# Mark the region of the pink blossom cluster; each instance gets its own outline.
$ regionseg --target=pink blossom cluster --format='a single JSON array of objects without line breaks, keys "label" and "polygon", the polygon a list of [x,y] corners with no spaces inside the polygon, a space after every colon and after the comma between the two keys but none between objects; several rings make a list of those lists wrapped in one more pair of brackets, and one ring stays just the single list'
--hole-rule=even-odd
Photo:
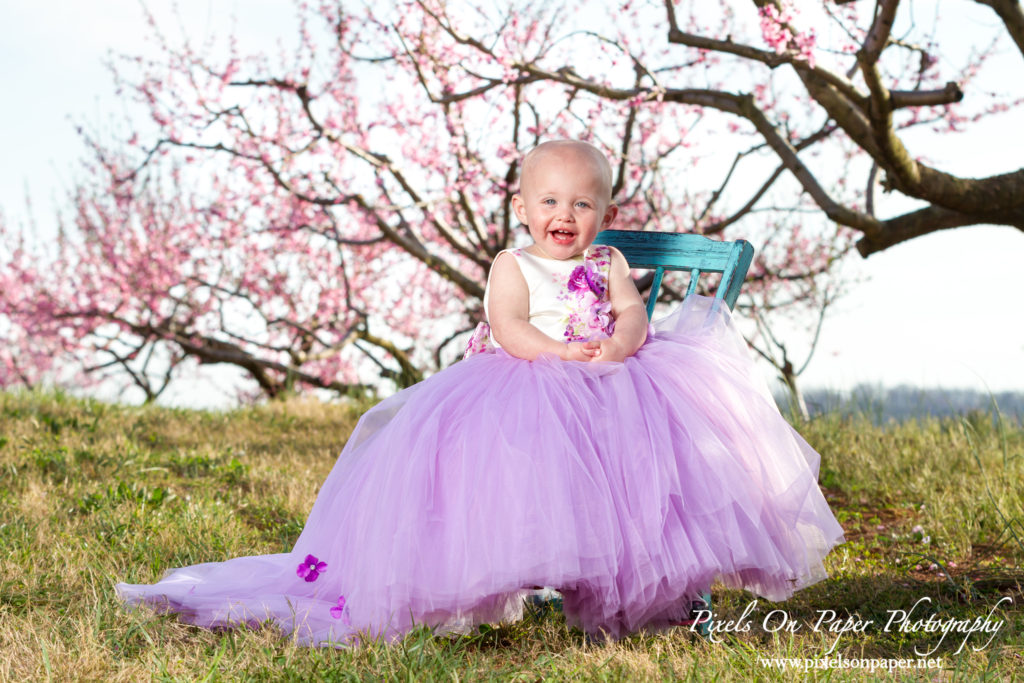
[{"label": "pink blossom cluster", "polygon": [[815,67],[815,57],[814,50],[816,43],[815,31],[811,29],[805,32],[796,32],[793,28],[795,10],[791,2],[780,2],[781,10],[772,2],[765,3],[759,10],[760,24],[763,39],[767,45],[780,54],[792,50],[799,58],[808,63],[811,67]]}]

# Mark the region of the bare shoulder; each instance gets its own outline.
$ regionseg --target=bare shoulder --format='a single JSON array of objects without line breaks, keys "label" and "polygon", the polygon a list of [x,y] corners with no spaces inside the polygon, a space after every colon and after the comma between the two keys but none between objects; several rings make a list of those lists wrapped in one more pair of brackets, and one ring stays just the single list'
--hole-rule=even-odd
[{"label": "bare shoulder", "polygon": [[500,334],[506,322],[513,319],[522,320],[528,319],[529,311],[529,289],[525,278],[514,255],[508,252],[500,252],[492,264],[488,285],[488,319],[496,334]]},{"label": "bare shoulder", "polygon": [[526,282],[515,256],[510,251],[502,251],[496,257],[492,264],[489,277],[489,285],[492,290],[499,289],[515,288],[519,286],[526,287]]}]

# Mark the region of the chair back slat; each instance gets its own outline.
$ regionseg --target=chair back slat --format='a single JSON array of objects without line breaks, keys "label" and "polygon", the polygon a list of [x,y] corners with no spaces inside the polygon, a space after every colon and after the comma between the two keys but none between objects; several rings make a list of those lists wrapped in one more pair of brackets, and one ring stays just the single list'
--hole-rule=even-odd
[{"label": "chair back slat", "polygon": [[695,292],[701,273],[722,273],[722,278],[714,297],[725,301],[730,308],[734,307],[753,256],[753,246],[745,240],[730,242],[717,241],[700,235],[690,234],[619,230],[604,230],[598,234],[594,244],[612,245],[622,252],[631,268],[654,269],[655,273],[647,306],[648,316],[652,314],[660,289],[661,281],[665,270],[690,271],[691,277],[686,297]]},{"label": "chair back slat", "polygon": [[651,293],[646,307],[648,319],[649,319],[653,316],[654,306],[655,305],[665,271],[665,267],[657,266],[655,271],[650,291]]},{"label": "chair back slat", "polygon": [[697,268],[690,269],[690,279],[688,287],[684,297],[687,297],[696,292],[699,279],[701,274],[701,270]]}]

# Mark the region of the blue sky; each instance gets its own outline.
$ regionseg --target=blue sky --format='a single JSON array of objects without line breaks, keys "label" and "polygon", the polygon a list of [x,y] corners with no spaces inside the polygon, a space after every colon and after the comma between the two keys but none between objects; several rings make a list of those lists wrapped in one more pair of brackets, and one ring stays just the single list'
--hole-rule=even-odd
[{"label": "blue sky", "polygon": [[[802,378],[805,387],[849,388],[860,383],[1024,391],[1024,315],[1021,265],[1024,260],[1024,232],[1004,227],[974,227],[937,233],[890,249],[854,266],[866,280],[836,305],[824,327],[818,351]],[[5,103],[0,112],[0,205],[9,223],[24,224],[26,191],[32,197],[34,217],[43,233],[52,233],[54,211],[79,172],[75,165],[84,152],[74,129],[75,121],[102,126],[109,116],[121,112],[110,77],[102,62],[108,51],[146,53],[145,26],[139,4],[133,0],[106,0],[102,3],[65,0],[31,3],[0,2],[0,80]],[[1024,114],[1019,111],[996,118],[971,135],[945,137],[940,148],[929,150],[929,158],[952,164],[967,174],[1016,169],[1024,158]],[[274,47],[282,18],[291,16],[290,2],[187,0],[180,3],[190,34],[199,42],[210,32],[227,33],[226,18],[233,9],[245,14],[237,25],[242,51],[257,46]],[[977,154],[978,149],[1002,149],[1003,160]],[[1019,55],[1008,61],[1019,79],[1024,70]],[[171,396],[173,402],[192,403],[189,390]]]}]

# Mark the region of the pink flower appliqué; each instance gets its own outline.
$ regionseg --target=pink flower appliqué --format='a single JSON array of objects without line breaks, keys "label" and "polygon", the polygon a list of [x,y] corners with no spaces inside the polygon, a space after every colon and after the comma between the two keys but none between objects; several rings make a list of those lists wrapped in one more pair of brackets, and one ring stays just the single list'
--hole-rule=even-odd
[{"label": "pink flower appliqu\u00e9", "polygon": [[578,265],[570,274],[567,285],[568,289],[575,292],[582,291],[587,288],[587,283],[584,265]]},{"label": "pink flower appliqu\u00e9", "polygon": [[330,608],[330,613],[333,618],[342,620],[344,624],[349,625],[351,624],[348,607],[346,607],[346,599],[344,595],[339,595],[336,605]]},{"label": "pink flower appliqu\u00e9", "polygon": [[610,337],[614,330],[614,319],[611,314],[611,306],[610,302],[604,301],[592,305],[590,309],[590,313],[592,317],[593,325],[607,333]]},{"label": "pink flower appliqu\u00e9", "polygon": [[320,560],[311,554],[306,556],[305,560],[297,566],[296,575],[308,582],[316,581],[319,575],[326,571],[327,563]]},{"label": "pink flower appliqu\u00e9", "polygon": [[608,296],[606,272],[610,264],[610,250],[606,247],[596,247],[585,259],[584,263],[574,268],[570,273],[565,285],[565,295],[559,297],[568,307],[565,330],[563,336],[566,341],[583,341],[611,336],[614,330],[614,321]]},{"label": "pink flower appliqu\u00e9", "polygon": [[588,260],[585,264],[585,274],[588,286],[598,299],[604,297],[607,287],[607,278],[600,270],[598,265],[593,260]]},{"label": "pink flower appliqu\u00e9", "polygon": [[570,291],[579,292],[591,291],[598,300],[604,296],[606,289],[606,278],[604,274],[600,272],[599,266],[592,260],[587,260],[584,264],[577,266],[570,274],[567,286]]}]

